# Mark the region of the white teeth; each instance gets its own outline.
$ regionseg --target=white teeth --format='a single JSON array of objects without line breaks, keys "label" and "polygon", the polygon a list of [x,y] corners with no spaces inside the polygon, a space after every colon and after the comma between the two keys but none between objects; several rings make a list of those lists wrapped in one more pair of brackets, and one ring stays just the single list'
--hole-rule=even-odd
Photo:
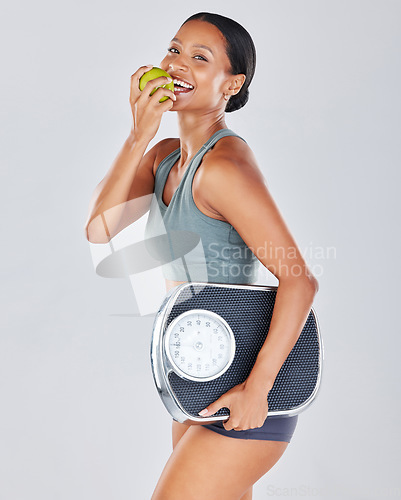
[{"label": "white teeth", "polygon": [[173,83],[177,85],[182,86],[186,88],[193,89],[193,86],[182,81],[177,79],[173,79]]}]

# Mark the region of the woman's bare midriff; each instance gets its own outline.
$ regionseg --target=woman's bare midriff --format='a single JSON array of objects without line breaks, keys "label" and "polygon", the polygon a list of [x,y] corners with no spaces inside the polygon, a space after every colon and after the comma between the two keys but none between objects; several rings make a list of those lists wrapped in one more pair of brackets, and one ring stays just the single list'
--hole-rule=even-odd
[{"label": "woman's bare midriff", "polygon": [[175,281],[166,279],[166,290],[167,292],[172,288],[178,285],[183,283],[187,283],[187,281]]},{"label": "woman's bare midriff", "polygon": [[[189,281],[176,281],[165,279],[166,285],[166,293],[172,288],[178,285],[183,283],[187,283]],[[254,285],[258,282],[254,282],[252,283],[247,283],[247,285],[252,286],[250,285]]]}]

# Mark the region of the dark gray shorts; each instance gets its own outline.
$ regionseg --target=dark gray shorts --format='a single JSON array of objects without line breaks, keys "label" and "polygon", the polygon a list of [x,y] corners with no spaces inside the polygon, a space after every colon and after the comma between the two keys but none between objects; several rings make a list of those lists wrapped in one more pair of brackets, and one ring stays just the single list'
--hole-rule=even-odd
[{"label": "dark gray shorts", "polygon": [[210,424],[203,424],[204,427],[223,435],[230,437],[242,439],[246,439],[269,440],[290,442],[298,421],[298,415],[294,415],[292,416],[273,416],[267,417],[262,427],[244,430],[226,430],[221,421],[217,421]]}]

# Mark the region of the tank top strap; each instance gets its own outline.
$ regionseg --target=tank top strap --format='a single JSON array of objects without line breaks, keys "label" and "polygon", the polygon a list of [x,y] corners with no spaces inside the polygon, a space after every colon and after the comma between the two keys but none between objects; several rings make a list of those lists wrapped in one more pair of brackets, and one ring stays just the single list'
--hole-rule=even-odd
[{"label": "tank top strap", "polygon": [[245,142],[247,141],[237,134],[232,130],[227,128],[228,129],[221,129],[214,133],[205,143],[201,148],[200,152],[197,156],[201,157],[212,147],[213,147],[216,142],[221,138],[227,136],[235,136],[240,138]]},{"label": "tank top strap", "polygon": [[245,142],[247,141],[243,138],[237,134],[232,130],[227,128],[228,129],[221,129],[214,133],[203,145],[193,159],[190,168],[191,172],[191,176],[193,176],[196,170],[200,164],[205,153],[212,148],[219,139],[223,137],[230,136],[235,136],[241,138]]},{"label": "tank top strap", "polygon": [[[174,199],[180,196],[181,190],[192,190],[192,179],[196,171],[200,164],[205,153],[214,146],[215,143],[221,138],[227,136],[235,136],[240,138],[245,142],[247,141],[230,129],[226,128],[227,129],[221,129],[215,132],[201,147],[192,159],[184,174],[182,179],[173,197]],[[176,162],[180,157],[180,148],[177,148],[164,158],[160,163],[156,171],[155,184],[155,193],[158,199],[162,199],[162,195],[164,188],[166,182],[171,169]],[[186,179],[190,179],[189,185]]]},{"label": "tank top strap", "polygon": [[159,164],[156,170],[155,181],[155,185],[154,192],[158,199],[162,198],[162,193],[169,174],[172,167],[176,162],[180,155],[180,148],[176,148],[178,149],[174,150],[163,159]]}]

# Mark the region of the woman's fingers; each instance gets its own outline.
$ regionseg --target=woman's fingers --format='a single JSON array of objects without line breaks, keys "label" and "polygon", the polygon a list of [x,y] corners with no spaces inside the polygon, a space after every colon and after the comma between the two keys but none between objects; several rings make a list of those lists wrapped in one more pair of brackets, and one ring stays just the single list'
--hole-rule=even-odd
[{"label": "woman's fingers", "polygon": [[[154,94],[158,93],[159,99],[164,95],[171,96],[175,97],[174,93],[170,90],[162,86],[168,84],[170,79],[167,77],[162,76],[148,81],[145,86],[141,93],[142,100],[146,100],[149,97],[153,97]],[[150,96],[151,92],[157,87],[158,87],[152,96]]]},{"label": "woman's fingers", "polygon": [[154,66],[152,65],[148,65],[144,66],[141,66],[135,73],[131,75],[130,97],[130,103],[135,102],[140,95],[141,92],[139,88],[139,81],[142,76]]},{"label": "woman's fingers", "polygon": [[171,99],[167,99],[170,100],[175,101],[176,99],[176,95],[169,89],[163,87],[159,87],[150,98],[151,99],[155,99],[153,100],[158,101],[163,97],[165,96]]}]

